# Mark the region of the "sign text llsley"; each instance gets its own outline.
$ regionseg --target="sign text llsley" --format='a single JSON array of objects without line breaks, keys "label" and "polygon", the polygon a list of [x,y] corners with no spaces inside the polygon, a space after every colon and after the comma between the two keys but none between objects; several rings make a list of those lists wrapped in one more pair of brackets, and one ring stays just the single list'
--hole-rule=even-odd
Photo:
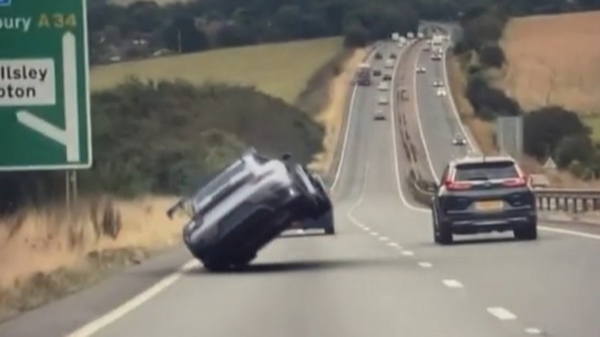
[{"label": "sign text llsley", "polygon": [[31,106],[52,105],[56,105],[56,90],[54,60],[50,58],[43,59],[26,59],[0,60],[0,106]]}]

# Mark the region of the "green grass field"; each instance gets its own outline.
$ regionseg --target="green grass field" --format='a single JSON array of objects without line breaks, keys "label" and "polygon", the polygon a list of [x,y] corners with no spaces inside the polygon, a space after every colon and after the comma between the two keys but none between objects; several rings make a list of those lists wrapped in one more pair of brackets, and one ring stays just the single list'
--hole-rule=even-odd
[{"label": "green grass field", "polygon": [[304,88],[307,82],[314,72],[343,49],[342,38],[336,37],[303,41],[261,45],[233,48],[221,49],[199,53],[166,57],[94,67],[91,71],[91,82],[92,90],[99,90],[112,87],[131,75],[143,79],[181,79],[200,84],[207,81],[253,85],[263,92],[283,99],[289,102],[293,102]]}]

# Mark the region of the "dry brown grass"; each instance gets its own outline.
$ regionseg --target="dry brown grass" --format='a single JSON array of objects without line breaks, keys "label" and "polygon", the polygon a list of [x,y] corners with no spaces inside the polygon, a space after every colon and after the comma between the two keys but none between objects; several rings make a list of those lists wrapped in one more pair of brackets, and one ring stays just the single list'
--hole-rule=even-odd
[{"label": "dry brown grass", "polygon": [[164,211],[176,201],[172,197],[151,197],[134,201],[115,201],[114,205],[120,214],[122,226],[118,236],[114,238],[104,235],[99,235],[91,215],[91,202],[81,201],[68,216],[63,207],[44,210],[30,210],[14,217],[0,221],[0,321],[37,306],[92,284],[117,269],[133,263],[137,263],[148,257],[150,253],[164,249],[179,242],[182,223],[182,219],[168,220]]},{"label": "dry brown grass", "polygon": [[550,104],[556,104],[586,114],[600,113],[600,47],[598,34],[600,30],[600,12],[586,12],[582,13],[538,16],[513,19],[508,23],[501,45],[507,56],[508,64],[506,75],[500,83],[508,94],[517,99],[526,111]]},{"label": "dry brown grass", "polygon": [[328,170],[331,165],[336,146],[337,146],[347,101],[350,94],[350,90],[353,78],[358,64],[366,57],[367,49],[357,49],[346,61],[342,66],[342,70],[339,75],[332,79],[329,86],[329,93],[327,103],[322,110],[316,117],[316,121],[325,127],[325,136],[323,142],[324,152],[317,154],[315,161],[311,164],[311,168],[323,172]]},{"label": "dry brown grass", "polygon": [[[175,202],[175,198],[163,197],[153,197],[134,201],[120,201],[114,202],[121,215],[122,229],[117,238],[98,237],[94,231],[94,226],[90,217],[89,204],[85,202],[77,206],[78,212],[69,219],[62,208],[43,211],[31,210],[12,218],[0,221],[0,265],[2,269],[0,276],[0,288],[10,287],[37,272],[47,272],[76,263],[78,259],[91,251],[117,249],[128,247],[159,248],[171,245],[178,241],[182,222],[168,220],[164,211]],[[73,239],[73,232],[77,233],[78,239]]]}]

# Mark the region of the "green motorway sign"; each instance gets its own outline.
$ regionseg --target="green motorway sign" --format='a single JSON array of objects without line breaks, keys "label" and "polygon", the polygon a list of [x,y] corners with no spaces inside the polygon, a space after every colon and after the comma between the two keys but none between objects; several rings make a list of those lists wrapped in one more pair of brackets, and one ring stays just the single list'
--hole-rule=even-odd
[{"label": "green motorway sign", "polygon": [[86,5],[86,0],[0,0],[0,72],[0,171],[78,169],[89,168],[92,162],[90,104],[89,98]]}]

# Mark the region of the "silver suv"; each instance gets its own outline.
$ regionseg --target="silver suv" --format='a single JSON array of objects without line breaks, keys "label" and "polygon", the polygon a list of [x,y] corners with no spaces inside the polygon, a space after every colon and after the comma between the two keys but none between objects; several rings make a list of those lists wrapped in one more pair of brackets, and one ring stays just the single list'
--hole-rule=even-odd
[{"label": "silver suv", "polygon": [[300,165],[289,163],[289,156],[284,156],[283,161],[260,156],[254,149],[250,149],[236,161],[220,172],[217,176],[191,196],[183,198],[166,213],[171,218],[176,211],[183,210],[190,219],[183,229],[183,240],[190,252],[203,263],[207,270],[219,270],[231,267],[242,267],[248,264],[255,258],[258,251],[296,221],[307,219],[317,219],[331,210],[332,206],[328,196],[322,188],[316,184],[314,176]]}]

